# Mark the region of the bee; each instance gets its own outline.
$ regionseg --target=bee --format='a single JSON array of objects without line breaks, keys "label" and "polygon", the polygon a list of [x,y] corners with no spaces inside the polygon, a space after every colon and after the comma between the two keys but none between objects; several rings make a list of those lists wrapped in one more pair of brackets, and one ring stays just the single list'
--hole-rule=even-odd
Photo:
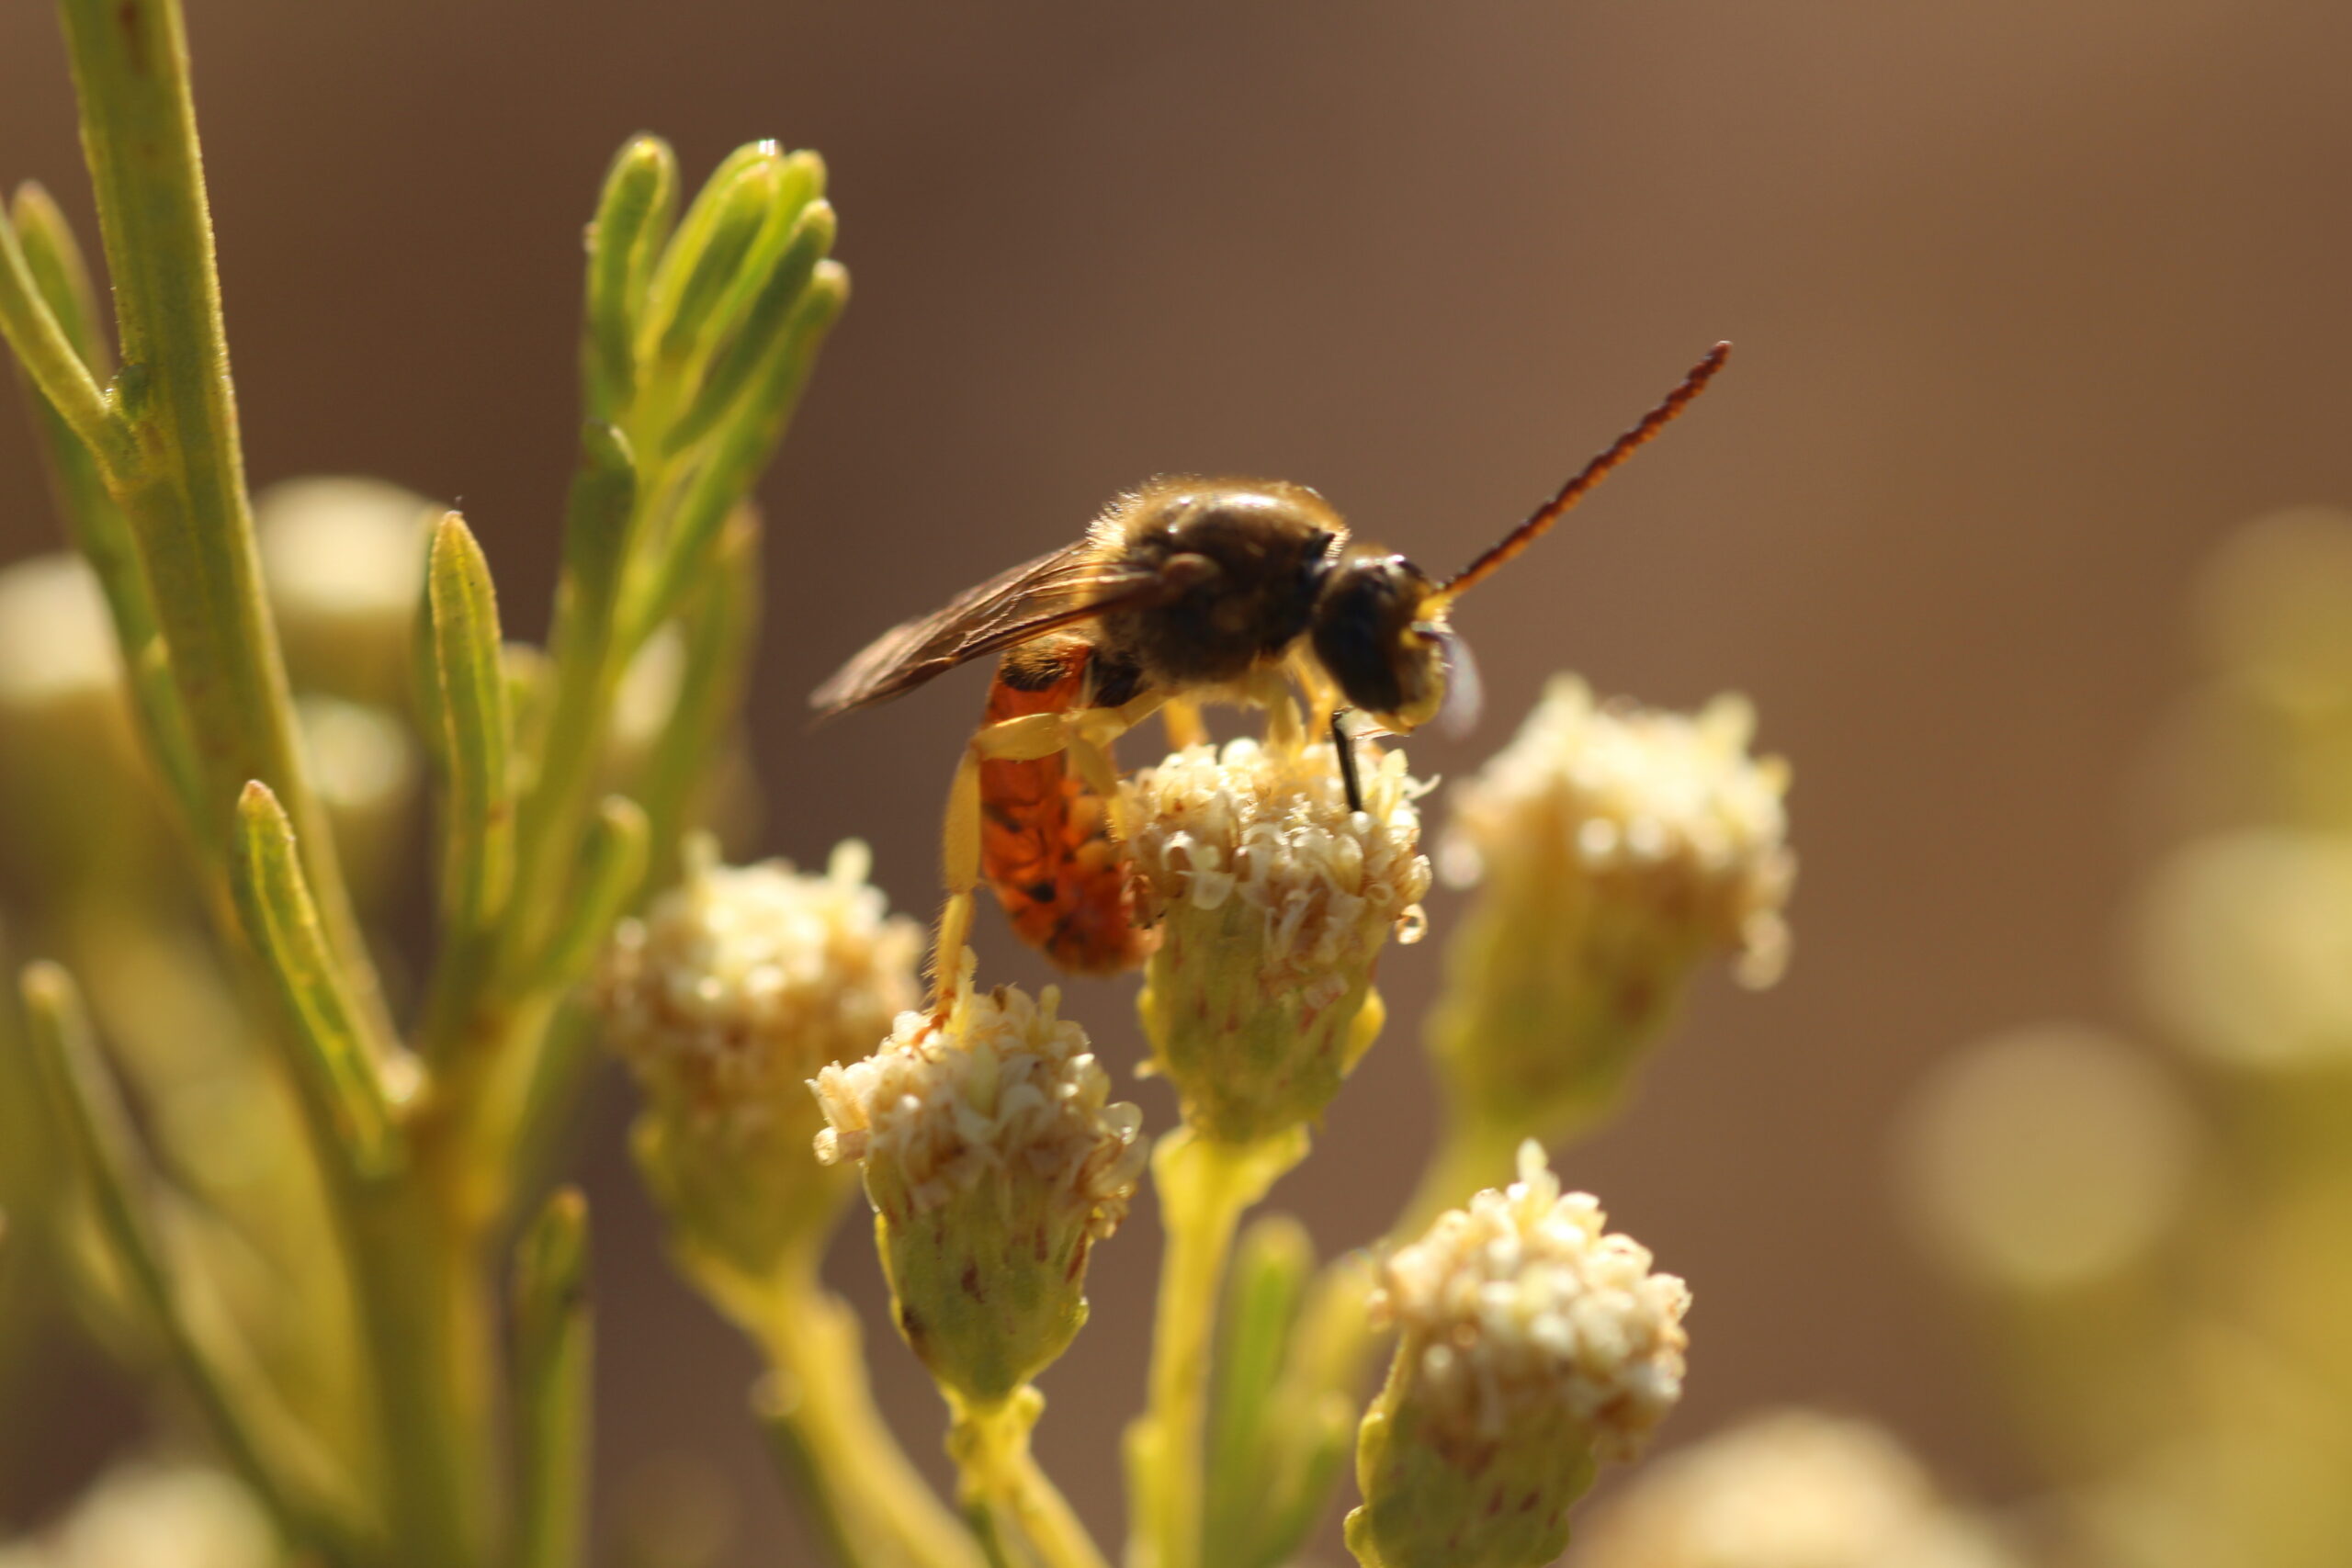
[{"label": "bee", "polygon": [[1328,721],[1351,806],[1361,806],[1350,714],[1399,735],[1476,699],[1466,653],[1448,623],[1453,602],[1519,554],[1697,397],[1727,359],[1730,344],[1718,343],[1664,399],[1516,527],[1453,577],[1436,581],[1406,557],[1353,538],[1337,512],[1313,489],[1282,480],[1160,477],[1115,500],[1076,543],[1014,568],[878,637],[811,694],[820,718],[889,701],[975,658],[1000,656],[982,724],[966,749],[951,789],[942,855],[948,897],[936,950],[949,970],[969,930],[971,891],[985,879],[1019,934],[1065,971],[1106,976],[1135,967],[1148,955],[1154,934],[1137,924],[1119,850],[1113,739],[1158,710],[1179,743],[1200,737],[1197,705],[1214,701],[1268,707],[1281,723],[1294,688]]}]

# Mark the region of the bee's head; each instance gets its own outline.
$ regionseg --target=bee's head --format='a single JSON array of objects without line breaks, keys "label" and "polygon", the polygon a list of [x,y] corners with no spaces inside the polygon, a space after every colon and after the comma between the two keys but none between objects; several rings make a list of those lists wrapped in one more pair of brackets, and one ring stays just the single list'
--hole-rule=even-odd
[{"label": "bee's head", "polygon": [[1316,600],[1311,633],[1315,654],[1349,703],[1394,732],[1408,733],[1438,715],[1447,692],[1443,598],[1437,584],[1405,557],[1358,549],[1332,568]]}]

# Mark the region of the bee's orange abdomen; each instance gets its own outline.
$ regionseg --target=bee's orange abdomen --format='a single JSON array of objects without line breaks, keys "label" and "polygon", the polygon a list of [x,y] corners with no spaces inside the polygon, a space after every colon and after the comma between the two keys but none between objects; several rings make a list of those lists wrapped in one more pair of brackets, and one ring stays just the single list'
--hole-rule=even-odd
[{"label": "bee's orange abdomen", "polygon": [[[1061,752],[1029,761],[984,760],[979,766],[982,811],[982,871],[1018,934],[1066,971],[1100,975],[1116,974],[1138,966],[1150,951],[1149,934],[1135,924],[1132,894],[1117,847],[1109,835],[1106,804]],[[990,686],[986,716],[989,724],[1035,713],[1069,709],[1080,699],[1090,649],[1074,643],[1062,661],[1061,678],[1035,690],[1009,684],[1001,670]]]}]

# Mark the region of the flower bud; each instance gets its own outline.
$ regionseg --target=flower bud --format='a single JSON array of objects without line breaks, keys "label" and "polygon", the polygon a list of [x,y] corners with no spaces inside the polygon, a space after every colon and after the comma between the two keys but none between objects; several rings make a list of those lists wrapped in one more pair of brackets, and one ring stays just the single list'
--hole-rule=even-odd
[{"label": "flower bud", "polygon": [[1797,1409],[1767,1414],[1651,1462],[1625,1490],[1614,1495],[1582,1532],[1572,1568],[2008,1568],[2018,1561],[1974,1518],[1945,1503],[1920,1464],[1890,1436],[1868,1423]]},{"label": "flower bud", "polygon": [[804,1084],[828,1064],[861,1057],[920,994],[915,972],[922,938],[914,921],[888,915],[882,892],[867,885],[868,852],[854,840],[838,846],[823,876],[799,874],[780,860],[736,869],[717,864],[707,845],[691,846],[685,881],[617,930],[593,986],[612,1046],[628,1064],[649,1102],[634,1134],[639,1161],[682,1242],[752,1279],[764,1278],[796,1247],[820,1241],[846,1194],[847,1181],[820,1168],[808,1152],[821,1121]]},{"label": "flower bud", "polygon": [[411,629],[423,592],[430,527],[447,510],[394,484],[364,478],[322,477],[286,480],[267,488],[255,498],[256,536],[270,606],[278,626],[290,676],[295,688],[395,709],[405,705],[411,678]]},{"label": "flower bud", "polygon": [[1554,1560],[1567,1541],[1567,1510],[1590,1485],[1599,1461],[1630,1458],[1681,1395],[1689,1291],[1679,1278],[1652,1272],[1650,1253],[1625,1236],[1602,1234],[1603,1213],[1589,1194],[1564,1194],[1532,1139],[1519,1151],[1519,1180],[1505,1190],[1486,1190],[1384,1260],[1370,1306],[1375,1325],[1394,1324],[1401,1337],[1387,1379],[1359,1431],[1358,1479],[1366,1502],[1347,1518],[1347,1542],[1365,1568],[1536,1568]]},{"label": "flower bud", "polygon": [[812,1085],[828,1125],[815,1139],[818,1157],[829,1165],[858,1163],[876,1217],[877,1243],[903,1336],[945,1391],[974,1406],[1001,1406],[1064,1350],[1085,1319],[1084,1270],[1092,1243],[1112,1235],[1124,1217],[1146,1161],[1137,1107],[1109,1100],[1110,1080],[1079,1024],[1057,1018],[1058,991],[1048,987],[1038,1000],[1012,987],[974,994],[970,954],[944,1028],[927,1012],[901,1013],[891,1035],[870,1058],[822,1070]]},{"label": "flower bud", "polygon": [[1464,1110],[1504,1133],[1551,1136],[1612,1100],[1644,1046],[1669,1021],[1690,974],[1713,951],[1732,952],[1744,984],[1770,986],[1786,961],[1789,939],[1781,912],[1794,878],[1795,857],[1785,842],[1786,763],[1748,755],[1755,716],[1744,698],[1720,695],[1694,716],[1595,702],[1581,680],[1555,677],[1512,741],[1458,791],[1440,861],[1450,884],[1484,884],[1481,895],[1450,949],[1447,993],[1432,1025],[1433,1047]]},{"label": "flower bud", "polygon": [[1430,868],[1419,849],[1418,798],[1428,787],[1408,777],[1401,751],[1363,759],[1361,811],[1351,811],[1334,755],[1329,745],[1287,746],[1237,739],[1221,750],[1197,744],[1137,774],[1122,788],[1140,914],[1161,927],[1138,1004],[1158,1066],[1177,1087],[1188,1122],[1216,1141],[1239,1145],[1265,1140],[1319,1117],[1378,1030],[1383,1012],[1372,987],[1375,959],[1390,932],[1417,941]]}]

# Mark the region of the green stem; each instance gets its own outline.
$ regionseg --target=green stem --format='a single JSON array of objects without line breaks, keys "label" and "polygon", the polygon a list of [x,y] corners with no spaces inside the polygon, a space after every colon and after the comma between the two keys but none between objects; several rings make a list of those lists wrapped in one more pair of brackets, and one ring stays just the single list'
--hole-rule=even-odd
[{"label": "green stem", "polygon": [[380,1011],[377,983],[322,812],[302,764],[277,637],[264,602],[219,295],[216,260],[193,111],[186,38],[177,0],[60,0],[115,300],[122,364],[111,402],[137,445],[136,463],[107,463],[108,482],[134,533],[211,809],[190,826],[216,870],[225,868],[233,805],[243,784],[257,778],[277,793],[295,825],[324,925],[356,991]]},{"label": "green stem", "polygon": [[1028,1438],[1045,1402],[1033,1387],[1024,1386],[1009,1398],[992,1405],[972,1406],[949,1394],[954,1416],[947,1447],[958,1464],[963,1503],[992,1564],[1007,1560],[1006,1524],[1031,1548],[1042,1568],[1107,1568],[1106,1561],[1059,1490],[1035,1462]]},{"label": "green stem", "polygon": [[503,1468],[492,1439],[496,1419],[493,1393],[496,1343],[483,1268],[485,1244],[438,1197],[429,1171],[421,1169],[392,1190],[354,1194],[353,1258],[368,1362],[375,1373],[377,1410],[384,1468],[383,1495],[399,1568],[484,1568],[494,1560],[498,1523],[493,1504]]},{"label": "green stem", "polygon": [[854,1312],[817,1283],[812,1264],[795,1261],[779,1269],[777,1278],[754,1288],[700,1268],[695,1273],[708,1293],[756,1334],[771,1366],[758,1396],[760,1412],[792,1480],[823,1535],[832,1541],[844,1568],[980,1568],[980,1561],[964,1529],[940,1503],[882,1420],[865,1380],[859,1324]]},{"label": "green stem", "polygon": [[1134,1517],[1130,1560],[1135,1568],[1200,1568],[1205,1502],[1204,1437],[1216,1307],[1239,1216],[1306,1155],[1308,1136],[1302,1127],[1255,1144],[1232,1145],[1199,1136],[1187,1127],[1165,1136],[1155,1150],[1152,1166],[1166,1237],[1149,1374],[1147,1413],[1129,1430],[1127,1457]]}]

